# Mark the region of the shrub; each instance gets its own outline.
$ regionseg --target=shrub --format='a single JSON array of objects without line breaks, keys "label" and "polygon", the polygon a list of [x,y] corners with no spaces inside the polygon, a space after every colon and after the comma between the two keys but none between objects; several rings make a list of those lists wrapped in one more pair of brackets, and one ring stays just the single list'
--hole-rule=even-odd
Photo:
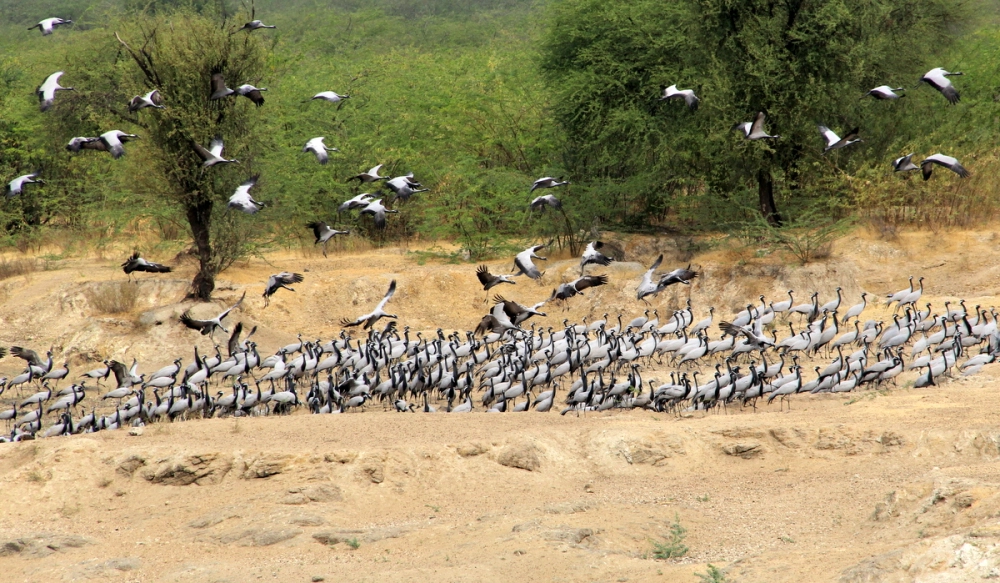
[{"label": "shrub", "polygon": [[85,293],[88,301],[94,310],[103,314],[119,314],[131,312],[137,304],[139,296],[138,284],[127,282],[109,282],[97,285]]},{"label": "shrub", "polygon": [[35,271],[37,267],[36,262],[31,259],[18,259],[10,260],[4,259],[0,261],[0,280],[27,274]]},{"label": "shrub", "polygon": [[725,571],[711,564],[708,564],[706,573],[695,573],[696,577],[698,577],[701,583],[726,583]]},{"label": "shrub", "polygon": [[665,537],[663,542],[653,542],[653,555],[655,559],[665,560],[682,557],[686,555],[689,549],[683,542],[686,537],[686,529],[680,524],[678,515],[675,515],[675,521],[670,525],[669,534]]}]

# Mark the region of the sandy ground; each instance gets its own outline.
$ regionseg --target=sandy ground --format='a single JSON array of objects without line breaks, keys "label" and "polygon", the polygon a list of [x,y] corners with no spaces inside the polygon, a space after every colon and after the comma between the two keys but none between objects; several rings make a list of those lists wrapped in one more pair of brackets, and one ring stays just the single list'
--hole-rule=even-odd
[{"label": "sandy ground", "polygon": [[[993,364],[978,375],[929,389],[906,388],[916,374],[908,373],[893,390],[834,396],[796,396],[789,411],[774,406],[677,415],[635,411],[598,414],[389,414],[376,405],[358,414],[198,420],[148,426],[138,436],[121,431],[0,445],[0,581],[459,581],[697,581],[707,562],[725,568],[728,582],[835,582],[970,581],[1000,577],[1000,396]],[[222,275],[216,305],[195,306],[198,314],[212,314],[248,291],[246,306],[234,318],[259,327],[261,353],[270,353],[302,332],[305,338],[329,338],[341,332],[337,322],[369,311],[394,277],[400,287],[390,306],[413,334],[471,329],[486,308],[471,265],[442,264],[399,248],[350,255],[303,249],[239,265]],[[982,232],[905,233],[890,242],[861,231],[839,242],[831,258],[800,268],[750,250],[717,249],[692,258],[705,277],[654,302],[661,319],[690,298],[699,317],[714,305],[718,320],[764,295],[776,302],[791,288],[803,303],[814,289],[825,302],[840,285],[850,306],[863,289],[878,296],[905,287],[907,275],[925,275],[926,297],[935,307],[964,297],[969,307],[998,305],[996,233]],[[138,359],[141,371],[150,371],[211,342],[175,323],[193,267],[183,263],[175,276],[141,278],[139,304],[130,314],[102,315],[92,306],[92,294],[107,282],[125,279],[114,261],[78,257],[0,283],[0,342],[52,350],[77,376],[103,358]],[[659,251],[666,252],[665,265],[686,260],[670,240],[623,240],[628,260],[605,269],[613,283],[570,302],[568,310],[549,304],[545,326],[622,312],[627,319],[643,312],[633,295],[637,279]],[[575,259],[551,257],[542,286],[526,280],[500,291],[524,304],[538,302],[577,271]],[[268,273],[299,270],[307,277],[295,293],[280,291],[266,310],[259,296]],[[686,557],[655,561],[652,544],[665,541],[675,521],[686,529]],[[665,380],[671,368],[653,363],[643,374]],[[4,374],[16,374],[21,364],[8,356],[0,362]],[[865,316],[890,319],[879,306]],[[490,261],[495,272],[509,267],[506,261]],[[15,395],[0,395],[0,407],[7,407]]]}]

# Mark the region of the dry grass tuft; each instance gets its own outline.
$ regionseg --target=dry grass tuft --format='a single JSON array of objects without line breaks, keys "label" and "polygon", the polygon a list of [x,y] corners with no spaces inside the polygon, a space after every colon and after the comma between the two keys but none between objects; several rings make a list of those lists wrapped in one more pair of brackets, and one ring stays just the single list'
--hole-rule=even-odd
[{"label": "dry grass tuft", "polygon": [[138,285],[128,282],[110,282],[100,284],[89,290],[85,294],[90,305],[98,312],[104,314],[116,314],[129,313],[136,307],[139,296]]},{"label": "dry grass tuft", "polygon": [[31,273],[37,270],[37,262],[33,259],[16,259],[10,260],[4,259],[0,261],[0,280],[8,279],[14,277]]}]

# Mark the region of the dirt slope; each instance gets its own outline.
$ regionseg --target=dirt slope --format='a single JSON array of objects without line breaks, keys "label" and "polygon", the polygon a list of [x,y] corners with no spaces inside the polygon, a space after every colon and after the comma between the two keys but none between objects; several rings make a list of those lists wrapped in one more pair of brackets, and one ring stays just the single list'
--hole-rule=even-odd
[{"label": "dirt slope", "polygon": [[[409,415],[382,413],[379,405],[362,414],[197,420],[144,427],[140,436],[121,431],[0,445],[0,581],[309,581],[321,576],[330,581],[694,581],[706,562],[727,568],[729,582],[968,581],[1000,577],[1000,438],[996,364],[976,376],[924,391],[905,388],[911,372],[889,392],[794,398],[789,412],[766,406],[678,416],[638,411],[601,414]],[[338,320],[368,312],[394,277],[400,287],[390,306],[413,333],[470,329],[485,309],[470,265],[421,264],[414,255],[395,249],[326,258],[310,249],[271,256],[225,273],[216,306],[195,306],[199,313],[213,313],[249,290],[247,304],[235,319],[260,326],[259,344],[266,353],[296,337],[327,338],[339,333]],[[993,232],[914,233],[888,243],[860,233],[841,242],[830,260],[800,269],[747,252],[715,251],[692,259],[706,273],[697,283],[655,301],[661,319],[690,296],[696,313],[731,314],[763,294],[775,302],[791,287],[802,302],[816,289],[825,302],[839,284],[851,305],[863,289],[880,295],[904,287],[908,275],[924,275],[930,303],[966,297],[968,305],[997,305],[997,254]],[[182,266],[174,279],[143,279],[138,307],[128,315],[97,314],[88,295],[103,282],[123,277],[112,262],[74,258],[2,283],[0,343],[53,349],[78,374],[100,358],[139,359],[141,371],[152,371],[180,355],[189,360],[193,344],[211,351],[210,341],[176,324],[191,266]],[[571,303],[568,312],[549,304],[546,325],[622,311],[627,319],[643,311],[633,298],[635,282],[658,251],[666,250],[668,263],[685,259],[667,241],[625,240],[629,261],[592,272],[610,274],[613,283]],[[523,303],[537,302],[577,271],[575,259],[552,257],[542,286],[522,280],[500,292]],[[687,530],[688,556],[671,562],[651,559],[652,541],[663,541],[675,519]],[[305,273],[295,293],[280,291],[266,310],[259,297],[268,274],[283,270]],[[670,368],[654,364],[644,375],[665,380]],[[17,374],[20,364],[9,357],[0,362],[4,374]],[[889,318],[879,307],[865,316]],[[489,262],[499,272],[507,262]]]}]

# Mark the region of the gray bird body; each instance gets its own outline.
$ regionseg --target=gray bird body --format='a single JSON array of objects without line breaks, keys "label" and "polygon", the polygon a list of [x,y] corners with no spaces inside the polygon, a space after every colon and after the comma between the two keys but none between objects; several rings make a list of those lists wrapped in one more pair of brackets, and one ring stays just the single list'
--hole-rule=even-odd
[{"label": "gray bird body", "polygon": [[164,109],[166,108],[161,103],[161,97],[158,90],[155,89],[142,96],[136,96],[130,101],[128,109],[131,114],[141,109],[147,108]]},{"label": "gray bird body", "polygon": [[923,75],[918,82],[918,86],[922,83],[927,83],[939,91],[951,105],[957,104],[961,97],[948,78],[950,76],[963,75],[963,72],[949,72],[941,68],[935,68]]},{"label": "gray bird body", "polygon": [[971,176],[971,173],[960,164],[955,158],[941,154],[934,154],[924,159],[920,164],[922,175],[924,180],[928,180],[932,176],[933,165],[939,165],[956,173],[959,177],[964,178]]},{"label": "gray bird body", "polygon": [[695,94],[693,90],[688,89],[684,90],[679,90],[675,84],[668,87],[663,85],[662,89],[662,95],[659,100],[683,99],[688,108],[692,111],[696,111],[700,100]]},{"label": "gray bird body", "polygon": [[744,135],[747,140],[774,139],[779,139],[781,135],[771,135],[767,134],[763,127],[766,117],[763,111],[756,113],[755,119],[751,122],[736,123],[733,127],[734,130],[740,130]]},{"label": "gray bird body", "polygon": [[861,98],[863,99],[869,96],[879,100],[895,100],[905,96],[895,93],[898,91],[902,91],[903,87],[893,88],[886,85],[881,85],[870,90]]},{"label": "gray bird body", "polygon": [[72,20],[53,17],[51,18],[47,18],[42,20],[33,26],[28,28],[27,30],[39,29],[39,30],[44,37],[52,34],[56,26],[67,24],[73,24]]},{"label": "gray bird body", "polygon": [[74,90],[74,87],[64,87],[59,84],[59,79],[65,72],[59,71],[48,76],[36,91],[39,100],[41,112],[47,111],[53,106],[56,92],[63,90]]},{"label": "gray bird body", "polygon": [[540,279],[543,274],[537,268],[531,260],[535,258],[542,260],[546,260],[547,258],[539,256],[535,253],[549,245],[542,244],[533,246],[517,254],[514,260],[515,268],[517,271],[513,276],[525,275],[532,279]]},{"label": "gray bird body", "polygon": [[248,214],[254,214],[260,210],[264,205],[260,202],[254,200],[250,194],[250,190],[255,184],[260,175],[256,175],[251,177],[239,186],[229,200],[227,207],[241,211]]},{"label": "gray bird body", "polygon": [[324,221],[314,221],[307,224],[307,227],[312,229],[315,237],[314,245],[322,243],[324,256],[327,256],[326,246],[331,239],[338,235],[347,235],[351,232],[347,230],[342,231],[330,228]]},{"label": "gray bird body", "polygon": [[320,164],[327,164],[329,160],[328,152],[333,151],[340,151],[336,148],[328,147],[324,144],[324,137],[318,137],[308,140],[302,150],[303,153],[313,152]]},{"label": "gray bird body", "polygon": [[270,276],[267,282],[263,295],[265,302],[265,308],[269,303],[269,298],[280,289],[284,288],[292,292],[296,291],[290,285],[302,282],[304,277],[298,273],[282,272]]},{"label": "gray bird body", "polygon": [[17,177],[10,182],[6,188],[6,194],[7,198],[11,198],[22,193],[25,185],[30,184],[45,184],[44,180],[36,179],[38,172],[35,172]]},{"label": "gray bird body", "polygon": [[101,141],[105,146],[107,151],[111,154],[114,159],[118,159],[125,155],[123,144],[131,140],[140,138],[134,134],[128,134],[119,130],[112,130],[99,135]]},{"label": "gray bird body", "polygon": [[858,142],[863,141],[857,137],[859,128],[855,128],[850,131],[842,138],[827,127],[823,125],[818,125],[819,130],[826,142],[824,149],[824,153],[834,150],[840,149]]},{"label": "gray bird body", "polygon": [[893,163],[894,172],[901,172],[914,171],[919,169],[919,167],[911,162],[914,154],[912,153],[896,159]]}]

